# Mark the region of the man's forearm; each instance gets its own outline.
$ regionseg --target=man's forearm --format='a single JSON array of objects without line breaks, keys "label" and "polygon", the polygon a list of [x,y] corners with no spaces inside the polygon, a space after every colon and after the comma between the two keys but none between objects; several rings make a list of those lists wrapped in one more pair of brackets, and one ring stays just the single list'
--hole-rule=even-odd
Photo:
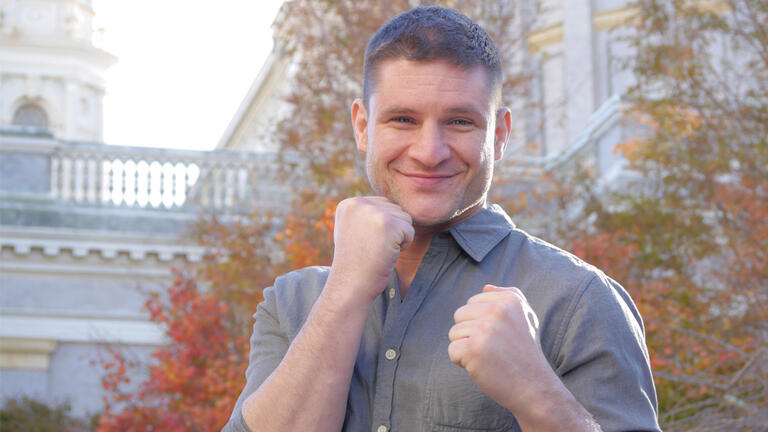
[{"label": "man's forearm", "polygon": [[252,431],[280,431],[291,430],[340,431],[343,422],[351,377],[370,303],[369,299],[347,295],[356,288],[341,286],[345,281],[338,281],[331,275],[307,320],[277,368],[255,393],[248,397],[243,404],[242,413],[246,423]]},{"label": "man's forearm", "polygon": [[373,301],[383,291],[392,275],[399,255],[414,240],[414,230],[411,217],[397,205],[382,197],[355,197],[344,200],[337,206],[334,229],[334,257],[326,284],[302,328],[294,339],[277,368],[242,405],[243,418],[250,429],[256,431],[339,431],[343,425],[350,382],[366,319]]},{"label": "man's forearm", "polygon": [[575,398],[570,392],[559,380],[554,373],[549,384],[538,389],[535,399],[531,399],[526,409],[514,413],[522,430],[526,432],[543,432],[550,431],[554,432],[566,430],[576,432],[602,432],[601,428],[595,421],[591,415]]}]

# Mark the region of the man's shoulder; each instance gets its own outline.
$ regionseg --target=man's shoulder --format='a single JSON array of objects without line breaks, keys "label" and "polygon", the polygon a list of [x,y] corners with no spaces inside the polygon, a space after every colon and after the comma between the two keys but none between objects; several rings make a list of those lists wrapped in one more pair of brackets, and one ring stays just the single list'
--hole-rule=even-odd
[{"label": "man's shoulder", "polygon": [[496,255],[492,260],[499,262],[503,265],[511,258],[515,262],[524,264],[526,273],[531,274],[545,273],[554,277],[560,276],[572,280],[579,275],[586,277],[594,276],[602,273],[598,268],[584,261],[572,253],[565,250],[528,232],[514,224],[502,207],[494,204],[484,212],[486,225],[492,225],[495,232],[503,233],[501,240],[493,245]]},{"label": "man's shoulder", "polygon": [[324,286],[327,279],[330,268],[326,266],[311,266],[294,270],[279,276],[275,280],[274,285],[266,290],[272,291],[279,299],[288,299],[292,302],[301,301],[305,299],[313,302],[318,297]]},{"label": "man's shoulder", "polygon": [[291,271],[276,278],[274,284],[264,290],[264,300],[258,307],[259,311],[274,316],[289,331],[297,331],[310,312],[315,302],[322,292],[330,267],[318,266],[312,266]]},{"label": "man's shoulder", "polygon": [[270,300],[278,302],[287,301],[294,303],[307,301],[313,303],[323,289],[330,269],[325,266],[311,266],[294,270],[279,276],[275,279],[274,284],[264,290],[264,294],[265,300]]},{"label": "man's shoulder", "polygon": [[574,254],[536,236],[532,235],[521,229],[515,228],[509,235],[509,242],[513,244],[516,250],[516,260],[530,272],[546,275],[551,278],[562,278],[570,281],[588,279],[597,276],[604,276],[603,272],[593,265],[586,262]]},{"label": "man's shoulder", "polygon": [[596,301],[600,298],[610,300],[621,298],[623,303],[632,303],[624,288],[600,269],[586,262],[572,253],[519,229],[514,229],[509,236],[507,247],[514,251],[513,267],[516,280],[525,294],[549,306],[556,304],[566,308],[580,301]]},{"label": "man's shoulder", "polygon": [[318,285],[322,289],[331,267],[325,266],[310,266],[291,271],[277,277],[275,281],[275,287],[280,287],[280,289],[299,289],[310,290]]}]

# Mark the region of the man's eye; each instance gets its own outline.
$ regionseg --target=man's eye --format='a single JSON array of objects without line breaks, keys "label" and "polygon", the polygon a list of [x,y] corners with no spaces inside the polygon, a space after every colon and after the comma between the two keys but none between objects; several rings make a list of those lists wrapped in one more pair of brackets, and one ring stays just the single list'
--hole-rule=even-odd
[{"label": "man's eye", "polygon": [[399,123],[411,123],[414,121],[410,118],[406,117],[397,117],[393,118],[393,121]]},{"label": "man's eye", "polygon": [[461,126],[471,125],[473,123],[469,120],[465,119],[455,119],[450,121],[450,124],[454,125]]}]

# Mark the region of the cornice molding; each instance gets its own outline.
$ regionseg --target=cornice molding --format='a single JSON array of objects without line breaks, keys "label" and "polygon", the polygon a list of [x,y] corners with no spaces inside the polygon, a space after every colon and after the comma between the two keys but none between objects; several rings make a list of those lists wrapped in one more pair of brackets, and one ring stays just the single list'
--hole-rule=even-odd
[{"label": "cornice molding", "polygon": [[57,341],[48,339],[24,339],[0,337],[0,369],[17,369],[39,371],[47,371],[50,363],[50,357],[58,345]]},{"label": "cornice molding", "polygon": [[[621,27],[631,26],[635,24],[641,12],[640,7],[628,6],[616,8],[599,11],[593,14],[593,25],[596,30],[601,31],[609,31]],[[731,11],[732,7],[727,1],[719,0],[689,0],[686,6],[705,12],[721,13]]]},{"label": "cornice molding", "polygon": [[528,47],[533,52],[538,52],[548,46],[563,42],[564,33],[562,22],[529,32],[527,39]]},{"label": "cornice molding", "polygon": [[[608,31],[633,25],[640,15],[640,8],[635,6],[626,6],[622,7],[597,11],[592,14],[592,21],[594,29],[598,31]],[[532,31],[528,34],[527,39],[529,49],[533,52],[540,52],[545,48],[562,42],[564,37],[563,22],[557,22],[557,23],[538,29]],[[727,1],[719,0],[690,0],[687,6],[706,12],[722,13],[730,11],[732,7]]]},{"label": "cornice molding", "polygon": [[609,31],[621,27],[632,25],[640,14],[640,9],[637,7],[622,7],[599,11],[593,14],[592,20],[594,28],[599,31]]},{"label": "cornice molding", "polygon": [[178,239],[173,237],[79,231],[75,230],[32,228],[0,227],[0,248],[8,248],[16,255],[23,256],[31,254],[33,250],[40,250],[44,256],[52,257],[68,254],[76,258],[84,258],[94,253],[104,260],[111,261],[122,255],[126,255],[133,261],[142,261],[150,259],[168,263],[176,259],[183,259],[189,262],[196,262],[201,260],[205,252],[202,246],[180,244]]},{"label": "cornice molding", "polygon": [[168,342],[163,329],[158,325],[140,317],[132,318],[39,314],[3,310],[0,328],[0,339],[59,341],[63,343],[96,343],[146,345],[161,345]]},{"label": "cornice molding", "polygon": [[694,6],[698,8],[700,11],[720,13],[728,12],[732,11],[732,5],[728,1],[720,0],[693,0]]},{"label": "cornice molding", "polygon": [[25,260],[31,256],[24,256],[14,260],[4,256],[0,263],[0,273],[57,275],[71,277],[98,276],[119,279],[127,279],[135,281],[139,279],[156,281],[173,279],[174,275],[171,270],[172,263],[168,263],[163,267],[146,261],[133,264],[127,264],[116,260],[110,263],[84,263],[76,262],[72,259],[67,260],[61,259],[42,262],[46,258],[38,251],[39,259],[36,263]]}]

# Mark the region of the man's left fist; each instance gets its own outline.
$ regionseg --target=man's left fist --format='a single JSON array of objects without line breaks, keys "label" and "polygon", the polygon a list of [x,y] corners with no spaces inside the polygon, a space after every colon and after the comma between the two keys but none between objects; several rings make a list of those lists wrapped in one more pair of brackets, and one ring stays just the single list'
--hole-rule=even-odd
[{"label": "man's left fist", "polygon": [[513,287],[508,288],[486,285],[481,293],[470,298],[465,305],[456,310],[454,317],[456,323],[449,331],[449,356],[452,362],[466,369],[477,386],[494,400],[514,413],[519,410],[525,410],[541,383],[549,381],[554,373],[542,352],[537,340],[538,318],[521,291]]}]

